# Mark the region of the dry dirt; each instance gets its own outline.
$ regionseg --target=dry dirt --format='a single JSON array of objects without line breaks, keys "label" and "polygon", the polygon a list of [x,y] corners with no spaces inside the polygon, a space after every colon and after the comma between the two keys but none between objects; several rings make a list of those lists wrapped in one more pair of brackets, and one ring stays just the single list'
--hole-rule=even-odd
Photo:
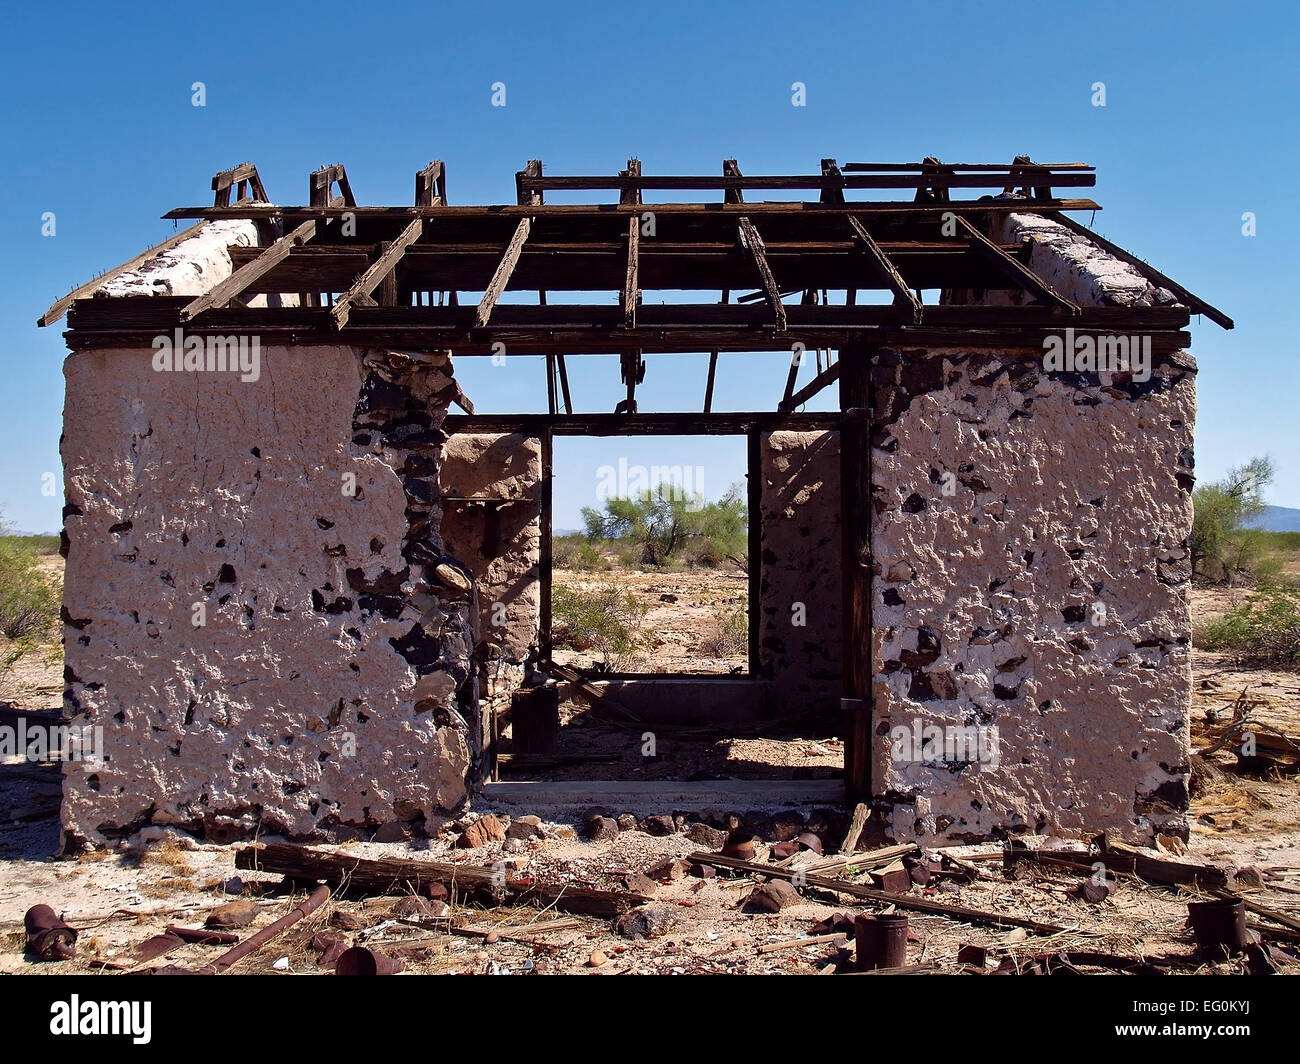
[{"label": "dry dirt", "polygon": [[[310,941],[338,908],[359,914],[369,927],[351,938],[390,952],[403,948],[408,971],[516,974],[563,972],[602,975],[641,972],[811,973],[850,966],[844,941],[802,942],[767,952],[763,946],[805,938],[815,923],[835,913],[886,910],[806,887],[799,903],[776,914],[751,912],[743,903],[756,881],[747,876],[708,878],[685,877],[656,887],[653,904],[666,912],[669,928],[659,937],[632,941],[614,932],[611,920],[580,917],[574,928],[537,934],[531,943],[511,940],[523,925],[559,915],[522,907],[483,908],[478,899],[457,899],[450,919],[480,927],[501,925],[497,942],[450,933],[446,919],[420,929],[385,918],[393,898],[336,899],[281,938],[236,965],[234,972],[319,973]],[[229,889],[260,900],[263,909],[246,935],[285,914],[303,895],[285,895],[279,877],[234,871],[234,846],[214,846],[155,829],[114,852],[56,861],[58,767],[21,764],[0,766],[0,972],[94,972],[130,962],[131,948],[172,923],[198,926],[207,911],[230,899]],[[1122,877],[1099,906],[1076,898],[1077,876],[1037,871],[1005,875],[998,860],[979,861],[980,879],[911,888],[909,895],[1055,923],[1067,930],[1052,936],[975,926],[936,916],[911,913],[908,961],[954,971],[960,944],[988,945],[992,963],[1071,948],[1139,956],[1183,970],[1238,971],[1242,963],[1202,964],[1185,929],[1186,903],[1200,895]],[[1187,858],[1231,870],[1249,866],[1262,872],[1262,888],[1241,887],[1247,899],[1300,920],[1300,811],[1296,777],[1240,777],[1230,774],[1193,800]],[[659,838],[633,829],[601,844],[580,841],[572,824],[550,823],[511,854],[498,842],[473,850],[453,849],[454,828],[437,840],[382,843],[359,841],[338,848],[353,855],[436,858],[489,867],[505,858],[525,861],[524,875],[581,885],[614,887],[627,871],[648,872],[665,859],[703,849],[680,832]],[[1300,674],[1244,668],[1229,655],[1194,652],[1194,739],[1207,711],[1221,711],[1246,690],[1257,716],[1294,736],[1300,733]],[[707,615],[709,606],[743,590],[743,584],[710,590],[677,574],[643,574],[646,589],[678,597],[656,621],[664,659],[690,658],[692,619]],[[38,963],[23,953],[22,916],[30,905],[44,901],[82,931],[76,960]],[[57,646],[26,656],[3,700],[23,710],[57,708],[61,683]],[[818,735],[778,744],[786,753],[818,746],[830,753],[798,756],[833,770],[843,756],[833,736]],[[1228,608],[1240,592],[1196,591],[1192,603],[1196,621]],[[163,961],[183,966],[208,963],[219,950],[188,945]],[[1270,943],[1300,954],[1300,932],[1279,930],[1265,936]],[[752,760],[761,753],[735,745],[724,760]],[[950,850],[958,854],[998,854],[995,844]],[[1220,752],[1211,760],[1229,771],[1235,758]],[[827,854],[839,842],[834,827],[824,833]],[[1287,972],[1300,972],[1300,964],[1280,958]],[[589,960],[597,950],[608,959],[594,968]],[[866,874],[845,878],[869,884]]]}]

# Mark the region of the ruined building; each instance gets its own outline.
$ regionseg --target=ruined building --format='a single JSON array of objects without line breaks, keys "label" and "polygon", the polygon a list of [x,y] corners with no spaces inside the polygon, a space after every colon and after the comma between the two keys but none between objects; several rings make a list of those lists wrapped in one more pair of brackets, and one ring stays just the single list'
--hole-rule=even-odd
[{"label": "ruined building", "polygon": [[[519,172],[515,205],[450,205],[440,162],[417,174],[414,206],[357,207],[341,165],[313,173],[308,206],[273,206],[250,164],[216,175],[214,205],[170,212],[197,224],[56,302],[41,324],[68,316],[64,458],[66,715],[104,730],[105,762],[66,768],[63,821],[68,847],[118,838],[147,824],[178,826],[219,841],[258,832],[319,839],[395,825],[417,833],[464,809],[492,774],[497,735],[488,698],[538,683],[551,661],[551,453],[555,435],[734,433],[748,440],[751,563],[749,671],[733,678],[652,680],[641,706],[772,719],[818,707],[844,722],[843,802],[869,801],[897,839],[964,840],[1023,831],[1185,832],[1189,746],[1189,557],[1196,371],[1185,330],[1193,312],[1231,328],[1223,314],[1068,216],[1098,205],[1058,195],[1095,184],[1091,167],[1017,161],[1010,166],[824,164],[816,175],[747,177],[729,160],[719,177],[651,177],[634,160],[616,177],[545,176],[538,162]],[[549,413],[478,414],[456,379],[457,363],[502,352],[546,362]],[[817,375],[796,390],[798,360],[767,411],[711,410],[719,352],[817,352]],[[639,411],[635,388],[659,352],[693,352],[708,365],[708,391],[691,414]],[[567,376],[592,353],[619,354],[624,382],[612,412],[574,412]],[[613,292],[601,306],[547,302],[546,292]],[[641,292],[719,291],[715,302],[665,303]],[[659,190],[708,189],[708,203],[653,202]],[[548,204],[551,191],[603,190],[603,202]],[[822,389],[839,389],[835,412],[799,412]],[[805,605],[806,627],[790,627],[791,603]]]}]

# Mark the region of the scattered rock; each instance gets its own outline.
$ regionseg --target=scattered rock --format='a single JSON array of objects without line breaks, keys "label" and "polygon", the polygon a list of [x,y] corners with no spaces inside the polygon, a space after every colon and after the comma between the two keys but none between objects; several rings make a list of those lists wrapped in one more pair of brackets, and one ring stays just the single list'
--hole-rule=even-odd
[{"label": "scattered rock", "polygon": [[423,895],[432,901],[446,901],[449,897],[449,892],[447,886],[441,882],[437,881],[432,881],[422,885],[422,891]]},{"label": "scattered rock", "polygon": [[631,831],[637,829],[637,819],[633,814],[625,813],[618,817],[616,822],[620,831]]},{"label": "scattered rock", "polygon": [[640,829],[653,836],[662,837],[673,835],[676,831],[676,824],[671,816],[661,814],[648,816],[641,822]]},{"label": "scattered rock", "polygon": [[620,833],[617,821],[608,817],[596,815],[589,818],[584,825],[584,833],[589,840],[596,842],[613,840]]},{"label": "scattered rock", "polygon": [[799,904],[802,900],[794,887],[784,880],[772,880],[755,888],[748,897],[747,904],[751,907],[770,912],[777,912],[792,905]]},{"label": "scattered rock", "polygon": [[685,832],[687,838],[703,847],[712,850],[718,850],[726,844],[728,837],[727,832],[709,826],[703,823],[692,823]]},{"label": "scattered rock", "polygon": [[1096,904],[1106,900],[1112,890],[1108,884],[1089,878],[1078,886],[1078,895],[1088,902]]},{"label": "scattered rock", "polygon": [[1236,869],[1232,875],[1232,884],[1237,887],[1243,887],[1261,889],[1265,888],[1265,882],[1261,873],[1255,867],[1247,866]]},{"label": "scattered rock", "polygon": [[638,873],[631,872],[620,877],[619,882],[625,890],[644,895],[652,895],[658,890],[659,884],[654,880]]},{"label": "scattered rock", "polygon": [[771,824],[772,837],[778,842],[788,842],[796,838],[804,829],[804,817],[798,811],[783,811],[772,815]]},{"label": "scattered rock", "polygon": [[391,908],[390,915],[396,919],[422,920],[433,917],[433,910],[430,904],[425,899],[415,896],[406,896],[398,900]]},{"label": "scattered rock", "polygon": [[246,927],[257,917],[261,907],[255,902],[245,899],[239,899],[220,906],[210,912],[206,920],[206,927],[214,929],[230,929]]},{"label": "scattered rock", "polygon": [[343,910],[337,910],[331,915],[330,922],[331,926],[346,931],[360,931],[370,926],[370,922],[357,914]]},{"label": "scattered rock", "polygon": [[660,882],[676,882],[682,879],[690,872],[691,862],[681,858],[668,858],[647,872],[650,877]]},{"label": "scattered rock", "polygon": [[590,953],[587,963],[588,966],[594,968],[599,967],[607,963],[609,959],[603,952],[597,950]]},{"label": "scattered rock", "polygon": [[1157,834],[1155,839],[1157,849],[1178,856],[1184,856],[1187,852],[1187,846],[1183,839],[1176,836],[1165,834]]},{"label": "scattered rock", "polygon": [[374,835],[374,841],[380,843],[394,843],[409,840],[412,834],[408,825],[399,821],[391,821],[383,824],[377,829]]},{"label": "scattered rock", "polygon": [[675,921],[675,914],[665,906],[649,905],[624,913],[615,920],[614,930],[622,936],[629,939],[656,938],[666,933]]},{"label": "scattered rock", "polygon": [[511,821],[506,833],[508,839],[521,840],[543,836],[540,818],[534,815],[524,815]]},{"label": "scattered rock", "polygon": [[506,837],[504,827],[494,814],[486,814],[467,825],[463,833],[457,841],[457,846],[463,848],[477,848],[493,842],[502,842]]}]

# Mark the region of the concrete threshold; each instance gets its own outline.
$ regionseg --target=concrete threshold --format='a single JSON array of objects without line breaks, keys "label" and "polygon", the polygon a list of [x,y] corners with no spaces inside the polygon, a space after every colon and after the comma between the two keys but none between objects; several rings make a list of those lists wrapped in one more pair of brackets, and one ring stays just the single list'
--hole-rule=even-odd
[{"label": "concrete threshold", "polygon": [[481,811],[499,810],[513,815],[555,813],[580,814],[593,807],[602,807],[617,815],[625,812],[640,815],[707,810],[742,811],[753,809],[770,810],[793,807],[806,808],[816,806],[838,807],[844,804],[844,780],[823,780],[718,780],[696,781],[592,781],[576,780],[531,782],[509,781],[485,783],[477,793],[473,805]]}]

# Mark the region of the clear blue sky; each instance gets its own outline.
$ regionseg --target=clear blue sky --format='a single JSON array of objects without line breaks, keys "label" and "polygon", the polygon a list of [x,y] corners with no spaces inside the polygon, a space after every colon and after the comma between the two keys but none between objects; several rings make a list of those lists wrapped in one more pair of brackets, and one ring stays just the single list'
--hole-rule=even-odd
[{"label": "clear blue sky", "polygon": [[[1022,152],[1042,161],[1085,161],[1098,166],[1096,227],[1237,319],[1233,333],[1194,321],[1192,350],[1199,362],[1198,475],[1210,478],[1256,453],[1270,453],[1279,467],[1270,502],[1300,507],[1297,273],[1297,9],[1293,3],[1043,3],[1026,8],[974,3],[728,5],[725,14],[699,3],[580,7],[513,3],[358,5],[318,1],[247,8],[146,4],[12,5],[0,51],[5,116],[3,190],[5,386],[0,454],[0,502],[13,526],[56,531],[62,498],[41,495],[42,473],[57,472],[63,395],[61,326],[38,331],[34,320],[55,297],[172,232],[157,216],[174,206],[210,202],[210,175],[243,160],[255,161],[273,201],[304,203],[309,170],[342,160],[361,203],[410,203],[414,172],[434,157],[447,161],[451,202],[513,202],[513,173],[535,156],[553,173],[614,173],[637,155],[648,173],[717,173],[723,157],[736,157],[747,174],[812,172],[822,156],[848,160],[1003,162]],[[744,474],[739,441],[567,441],[558,451],[556,524],[570,528],[593,495],[595,466],[626,456],[631,463],[705,466],[705,488],[715,496]],[[780,356],[723,358],[716,409],[773,408],[786,370]],[[519,362],[508,369],[466,368],[466,388],[483,410],[544,408],[541,366]],[[642,410],[693,410],[703,393],[703,360],[656,358],[640,393]],[[619,396],[616,359],[572,360],[576,400],[582,408],[608,410]],[[807,85],[807,107],[790,105],[795,80]],[[190,106],[194,81],[206,83],[206,107]],[[506,107],[491,107],[492,84],[506,83]],[[1245,210],[1257,214],[1257,236],[1240,233]],[[57,236],[40,235],[45,211],[56,213]],[[1095,81],[1106,84],[1107,107],[1090,104]]]}]

